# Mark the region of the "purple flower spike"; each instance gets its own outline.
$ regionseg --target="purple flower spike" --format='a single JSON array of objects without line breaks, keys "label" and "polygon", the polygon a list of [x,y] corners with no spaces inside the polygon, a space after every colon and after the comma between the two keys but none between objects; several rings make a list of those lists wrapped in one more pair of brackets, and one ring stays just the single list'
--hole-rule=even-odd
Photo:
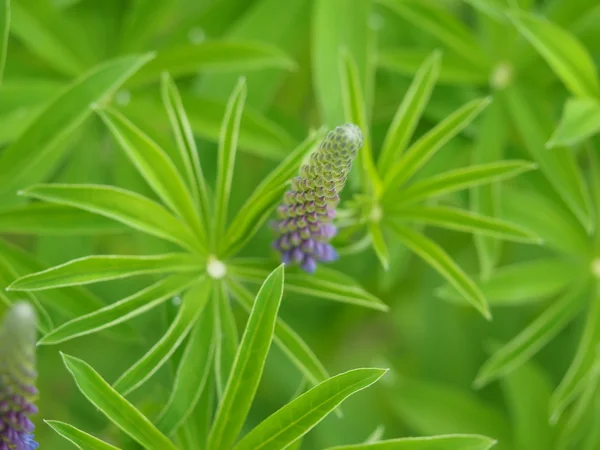
[{"label": "purple flower spike", "polygon": [[0,333],[0,425],[0,450],[36,450],[39,446],[33,437],[34,425],[30,419],[30,415],[36,413],[37,409],[33,402],[38,393],[34,385],[36,376],[35,363],[36,319],[34,310],[28,303],[20,302],[14,304],[6,315]]},{"label": "purple flower spike", "polygon": [[310,155],[308,163],[300,167],[300,175],[292,180],[290,189],[284,195],[283,201],[277,210],[277,220],[272,228],[278,234],[273,247],[281,253],[282,262],[286,264],[297,264],[308,273],[314,273],[318,262],[330,262],[338,259],[337,253],[329,242],[337,234],[337,228],[331,223],[336,215],[335,209],[340,199],[339,195],[350,171],[352,163],[363,143],[363,137],[359,127],[353,124],[347,124],[330,131],[317,150]]}]

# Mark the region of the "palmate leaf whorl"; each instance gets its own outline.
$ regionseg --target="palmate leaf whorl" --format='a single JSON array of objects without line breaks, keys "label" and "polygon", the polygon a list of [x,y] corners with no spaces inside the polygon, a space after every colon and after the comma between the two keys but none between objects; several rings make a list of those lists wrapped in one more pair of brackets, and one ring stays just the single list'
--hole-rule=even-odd
[{"label": "palmate leaf whorl", "polygon": [[335,209],[340,199],[339,194],[343,188],[351,168],[352,163],[363,143],[363,137],[359,128],[353,124],[347,124],[330,131],[317,150],[310,155],[308,163],[301,167],[299,176],[292,180],[290,189],[284,195],[283,204],[277,208],[277,221],[272,224],[277,236],[273,246],[281,253],[284,264],[298,264],[306,271],[310,273],[314,272],[318,262],[328,262],[337,259],[337,253],[330,242],[337,232],[336,228],[332,223],[336,213]]}]

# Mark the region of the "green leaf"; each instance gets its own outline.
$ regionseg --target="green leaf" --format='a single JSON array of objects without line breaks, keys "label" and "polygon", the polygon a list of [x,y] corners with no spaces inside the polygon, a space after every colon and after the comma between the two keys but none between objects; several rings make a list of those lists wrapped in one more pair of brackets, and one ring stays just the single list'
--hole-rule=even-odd
[{"label": "green leaf", "polygon": [[574,398],[577,395],[583,390],[591,375],[594,363],[599,353],[600,345],[600,293],[597,288],[595,295],[590,301],[590,305],[586,317],[586,321],[575,356],[566,374],[550,399],[550,414],[551,422],[556,423],[565,409]]},{"label": "green leaf", "polygon": [[174,272],[195,272],[203,269],[201,262],[191,255],[178,253],[160,255],[146,256],[99,255],[91,256],[76,259],[42,271],[21,277],[6,289],[15,290],[34,291],[94,283],[145,274],[154,274]]},{"label": "green leaf", "polygon": [[385,374],[388,370],[380,369],[355,369],[333,377],[319,384],[286,405],[267,418],[251,431],[235,446],[233,450],[275,450],[285,448],[307,433],[347,398],[357,392],[370,386]]},{"label": "green leaf", "polygon": [[214,293],[212,314],[214,315],[216,348],[215,355],[215,371],[217,392],[221,398],[226,386],[238,349],[239,340],[237,327],[231,306],[229,298],[226,291],[224,283],[219,283],[215,289]]},{"label": "green leaf", "polygon": [[[480,288],[491,306],[504,306],[521,305],[534,302],[539,302],[547,298],[558,294],[566,288],[576,277],[580,270],[579,266],[568,260],[555,258],[539,259],[529,262],[519,262],[499,268],[488,278],[480,282]],[[463,300],[460,294],[449,284],[435,291],[436,295],[443,299],[455,302],[459,302]]]},{"label": "green leaf", "polygon": [[559,125],[546,145],[547,147],[566,146],[573,146],[578,144],[582,141],[600,132],[600,100],[589,98],[570,98],[566,102]]},{"label": "green leaf", "polygon": [[95,185],[57,184],[49,184],[47,185],[36,185],[21,192],[21,195],[77,208],[115,220],[135,229],[170,241],[190,250],[201,251],[197,241],[191,231],[180,221],[161,205],[145,197],[133,192],[110,186]]},{"label": "green leaf", "polygon": [[80,430],[69,424],[63,422],[48,420],[43,421],[55,431],[70,442],[80,449],[87,450],[119,450],[119,449],[102,441],[87,433]]},{"label": "green leaf", "polygon": [[281,200],[291,178],[296,175],[304,158],[314,150],[323,136],[323,132],[318,132],[311,135],[295,149],[290,153],[288,157],[275,168],[255,189],[235,216],[227,232],[225,240],[228,244],[226,254],[231,255],[237,252],[264,224],[276,203]]},{"label": "green leaf", "polygon": [[219,141],[217,173],[217,179],[215,193],[215,204],[213,228],[214,232],[213,236],[214,244],[220,247],[225,246],[221,241],[223,237],[227,223],[228,215],[228,206],[230,197],[237,150],[240,125],[241,119],[247,92],[245,81],[242,77],[236,86],[229,99],[226,112],[222,123]]},{"label": "green leaf", "polygon": [[437,51],[427,57],[417,71],[411,84],[401,103],[387,132],[378,161],[378,169],[381,176],[385,178],[389,170],[408,146],[417,125],[429,100],[440,73],[441,53]]},{"label": "green leaf", "polygon": [[4,150],[0,158],[0,188],[3,197],[21,188],[42,180],[54,166],[54,162],[61,158],[64,151],[63,141],[92,114],[90,105],[101,102],[108,96],[113,94],[131,75],[152,58],[151,54],[129,56],[109,61],[93,69],[77,80],[46,106],[33,122],[23,131],[17,140]]},{"label": "green leaf", "polygon": [[[298,293],[325,299],[362,306],[387,312],[388,306],[379,299],[366,291],[352,278],[332,269],[320,266],[315,273],[310,275],[298,270],[290,269],[286,277],[286,291]],[[242,281],[258,283],[267,275],[272,263],[268,260],[257,258],[235,259],[230,269],[232,276]]]},{"label": "green leaf", "polygon": [[510,11],[509,17],[519,31],[532,44],[570,91],[574,95],[580,97],[600,97],[600,88],[598,83],[597,72],[592,58],[582,44],[570,33],[546,19],[524,11]]},{"label": "green leaf", "polygon": [[575,316],[581,309],[586,298],[586,290],[579,285],[569,290],[566,294],[557,300],[522,331],[487,360],[480,369],[474,383],[475,387],[482,387],[495,379],[511,372],[527,361],[542,348],[573,320]]},{"label": "green leaf", "polygon": [[389,252],[383,234],[382,228],[380,224],[373,222],[369,224],[369,234],[371,239],[371,243],[374,249],[377,256],[381,263],[384,270],[387,271],[389,270]]},{"label": "green leaf", "polygon": [[282,264],[268,276],[258,293],[249,318],[223,397],[216,414],[209,438],[207,447],[216,450],[222,450],[231,448],[242,428],[258,386],[274,332],[279,307],[283,291],[284,271]]},{"label": "green leaf", "polygon": [[[275,334],[274,341],[311,384],[315,385],[330,377],[322,364],[309,347],[295,331],[282,320],[278,318],[275,328]],[[228,287],[235,298],[248,313],[251,311],[254,299],[251,293],[239,283],[233,280],[228,280]]]},{"label": "green leaf", "polygon": [[181,275],[174,275],[163,279],[146,288],[139,291],[121,300],[111,304],[91,313],[85,314],[65,323],[44,336],[37,345],[54,345],[82,336],[94,333],[119,324],[138,316],[180,293],[197,280],[198,274],[183,274]]},{"label": "green leaf", "polygon": [[156,425],[164,434],[170,435],[178,429],[190,416],[197,405],[206,409],[206,406],[198,403],[205,388],[212,369],[212,360],[215,348],[213,336],[213,320],[211,311],[204,310],[198,321],[194,326],[178,366],[169,400],[156,421]]},{"label": "green leaf", "polygon": [[449,116],[427,133],[411,146],[399,161],[392,165],[384,182],[384,189],[386,194],[392,195],[396,196],[395,189],[401,186],[413,176],[425,163],[429,161],[440,148],[455,136],[477,117],[481,111],[486,108],[491,101],[490,97],[472,101],[463,106]]},{"label": "green leaf", "polygon": [[489,450],[496,444],[496,440],[480,435],[454,434],[456,435],[446,435],[426,437],[394,439],[365,444],[347,445],[331,447],[326,450],[429,450]]},{"label": "green leaf", "polygon": [[542,244],[541,239],[528,230],[510,222],[485,216],[458,208],[441,206],[415,206],[398,209],[395,219],[402,221],[406,221],[435,226],[455,230],[475,233],[520,242]]},{"label": "green leaf", "polygon": [[10,0],[0,0],[0,86],[2,83],[3,76],[8,46],[8,40],[10,27],[11,15],[11,11]]},{"label": "green leaf", "polygon": [[483,294],[479,288],[474,282],[454,261],[446,252],[433,241],[423,235],[418,233],[407,227],[391,222],[388,225],[402,243],[407,247],[414,252],[437,271],[475,307],[486,319],[491,320],[491,314],[486,300]]},{"label": "green leaf", "polygon": [[198,217],[198,211],[184,182],[173,163],[162,149],[131,122],[121,114],[111,109],[98,110],[98,113],[138,171],[160,198],[192,228],[203,247],[206,243],[206,231],[203,227]]},{"label": "green leaf", "polygon": [[275,47],[264,43],[241,41],[209,41],[198,44],[186,44],[173,47],[158,53],[155,59],[130,80],[132,84],[141,84],[158,81],[162,73],[166,71],[176,78],[187,75],[192,75],[198,72],[243,72],[273,68],[290,70],[295,68],[295,63],[285,54]]},{"label": "green leaf", "polygon": [[93,368],[83,361],[74,357],[62,354],[63,360],[65,365],[73,377],[79,389],[90,402],[97,408],[113,423],[145,448],[149,450],[177,450],[173,443],[165,436],[143,415],[131,404],[114,390]]},{"label": "green leaf", "polygon": [[141,386],[164,365],[185,339],[205,308],[211,293],[211,278],[203,277],[183,295],[183,299],[176,316],[166,332],[156,344],[139,360],[135,364],[125,371],[113,385],[114,389],[126,396]]},{"label": "green leaf", "polygon": [[69,206],[39,203],[32,203],[0,210],[0,232],[14,234],[63,235],[81,235],[124,232],[126,228],[115,222],[85,211],[80,210]]}]

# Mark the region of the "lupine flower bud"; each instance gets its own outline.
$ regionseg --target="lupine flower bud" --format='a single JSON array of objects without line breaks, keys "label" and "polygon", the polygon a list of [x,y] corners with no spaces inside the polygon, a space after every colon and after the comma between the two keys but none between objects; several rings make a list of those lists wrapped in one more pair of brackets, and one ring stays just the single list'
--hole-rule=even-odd
[{"label": "lupine flower bud", "polygon": [[300,167],[300,175],[291,181],[291,189],[284,194],[283,203],[277,208],[277,221],[272,225],[277,237],[272,246],[281,253],[282,261],[286,264],[298,264],[307,272],[311,273],[315,271],[318,262],[329,262],[337,259],[337,254],[330,242],[337,232],[336,227],[331,223],[335,216],[335,209],[340,200],[339,194],[342,190],[354,159],[363,142],[363,137],[359,127],[353,124],[347,124],[330,131],[317,150],[310,155],[308,163]]},{"label": "lupine flower bud", "polygon": [[34,450],[40,446],[34,440],[34,426],[29,417],[38,412],[33,402],[37,395],[37,391],[34,385],[36,377],[35,364],[36,319],[34,310],[28,303],[20,302],[14,304],[7,313],[0,331],[0,450]]}]

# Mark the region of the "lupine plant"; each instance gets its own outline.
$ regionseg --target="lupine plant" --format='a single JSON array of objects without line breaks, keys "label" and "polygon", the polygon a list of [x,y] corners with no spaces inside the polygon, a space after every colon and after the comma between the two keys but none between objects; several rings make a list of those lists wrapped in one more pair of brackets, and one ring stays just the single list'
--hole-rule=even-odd
[{"label": "lupine plant", "polygon": [[313,449],[486,450],[597,450],[600,445],[600,232],[600,165],[597,136],[600,131],[600,8],[595,0],[188,0],[0,0],[0,311],[4,316],[0,337],[0,449],[27,450],[42,448],[194,450]]}]

